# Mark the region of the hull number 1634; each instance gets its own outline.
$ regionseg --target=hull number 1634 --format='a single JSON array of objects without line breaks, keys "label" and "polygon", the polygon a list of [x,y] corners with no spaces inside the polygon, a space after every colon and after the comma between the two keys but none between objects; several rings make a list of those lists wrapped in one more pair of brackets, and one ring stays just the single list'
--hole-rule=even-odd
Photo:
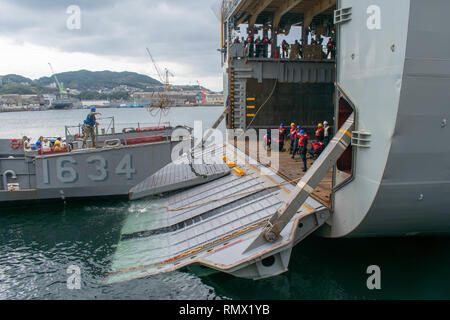
[{"label": "hull number 1634", "polygon": [[[79,176],[76,165],[78,165],[77,161],[72,157],[56,158],[56,178],[62,183],[73,183],[78,180]],[[107,159],[99,155],[95,155],[86,159],[86,165],[95,168],[95,173],[89,174],[88,173],[87,178],[94,182],[99,182],[106,181],[109,175]],[[114,173],[119,176],[124,176],[127,180],[131,180],[136,171],[132,166],[132,158],[130,154],[126,154],[115,168]],[[48,159],[43,159],[43,178],[44,184],[50,184],[49,164]]]}]

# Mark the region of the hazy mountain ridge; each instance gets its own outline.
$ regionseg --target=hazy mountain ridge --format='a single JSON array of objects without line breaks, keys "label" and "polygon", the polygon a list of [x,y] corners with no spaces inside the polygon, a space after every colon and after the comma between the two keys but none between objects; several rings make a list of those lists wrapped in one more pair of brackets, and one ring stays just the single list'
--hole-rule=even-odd
[{"label": "hazy mountain ridge", "polygon": [[[65,88],[75,89],[81,91],[95,91],[103,89],[113,89],[121,85],[141,89],[145,89],[149,87],[160,86],[160,82],[148,76],[132,72],[94,71],[81,70],[77,71],[65,72],[56,74],[59,81],[63,83]],[[34,80],[15,74],[9,74],[1,77],[0,94],[13,93],[21,94],[34,93],[45,93],[51,91],[46,87],[54,83],[54,77],[44,77]]]}]

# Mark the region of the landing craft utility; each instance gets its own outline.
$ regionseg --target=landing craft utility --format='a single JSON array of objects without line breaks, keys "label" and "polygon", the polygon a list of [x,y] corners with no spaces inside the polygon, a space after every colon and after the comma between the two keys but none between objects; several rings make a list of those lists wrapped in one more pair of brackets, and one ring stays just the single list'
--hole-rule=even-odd
[{"label": "landing craft utility", "polygon": [[[149,213],[145,209],[127,218],[110,272],[105,281],[110,283],[144,277],[188,267],[200,273],[205,272],[200,266],[244,278],[259,279],[277,275],[287,271],[292,248],[312,233],[329,238],[356,237],[378,237],[450,234],[450,182],[446,174],[450,152],[444,148],[450,138],[448,106],[450,81],[450,43],[441,39],[450,39],[450,32],[445,23],[445,13],[450,12],[450,2],[445,0],[426,1],[418,0],[316,0],[274,1],[239,0],[224,2],[221,52],[224,73],[227,128],[245,130],[278,127],[280,123],[298,123],[309,135],[314,136],[319,123],[334,119],[333,129],[327,128],[327,146],[306,173],[302,175],[300,165],[289,157],[288,151],[281,151],[278,155],[283,162],[280,168],[267,168],[255,160],[262,158],[263,146],[257,147],[257,157],[252,160],[248,153],[261,142],[250,141],[248,149],[236,147],[235,141],[193,150],[193,157],[204,159],[215,149],[213,160],[220,162],[223,155],[232,160],[245,175],[230,174],[167,196],[157,202],[152,215],[157,220],[150,225],[143,222]],[[291,49],[295,53],[280,57],[277,45],[277,35],[290,33],[294,25],[302,25],[301,39]],[[272,37],[270,50],[257,51],[253,36],[259,32]],[[244,24],[248,25],[248,42],[234,41],[234,30]],[[322,142],[321,129],[317,141]],[[272,131],[272,141],[278,140]]]},{"label": "landing craft utility", "polygon": [[[20,202],[42,200],[65,200],[75,198],[87,198],[113,196],[127,196],[129,189],[160,169],[170,162],[172,150],[179,141],[173,141],[171,136],[175,128],[165,125],[160,125],[147,127],[125,128],[123,132],[115,133],[114,119],[111,120],[109,133],[103,127],[101,134],[94,132],[99,129],[94,120],[89,124],[90,128],[80,125],[76,134],[71,134],[70,127],[66,127],[66,138],[62,147],[60,139],[55,137],[43,138],[32,147],[30,140],[8,139],[0,139],[0,165],[2,177],[0,195],[0,204],[16,205]],[[89,134],[82,135],[81,128],[89,130]],[[184,133],[180,134],[189,134],[189,128],[181,128]]]}]

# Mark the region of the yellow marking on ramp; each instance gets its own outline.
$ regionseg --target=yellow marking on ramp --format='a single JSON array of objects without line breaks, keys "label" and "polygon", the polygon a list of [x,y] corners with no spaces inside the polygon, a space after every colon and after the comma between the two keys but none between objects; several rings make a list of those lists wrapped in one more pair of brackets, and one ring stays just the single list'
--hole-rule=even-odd
[{"label": "yellow marking on ramp", "polygon": [[342,129],[340,129],[339,132],[345,133],[345,134],[351,138],[352,138],[352,136],[350,132]]}]

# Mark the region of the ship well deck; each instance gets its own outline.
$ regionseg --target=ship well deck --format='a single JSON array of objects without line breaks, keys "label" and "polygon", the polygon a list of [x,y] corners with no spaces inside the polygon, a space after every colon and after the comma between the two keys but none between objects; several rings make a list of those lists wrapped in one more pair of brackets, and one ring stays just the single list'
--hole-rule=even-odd
[{"label": "ship well deck", "polygon": [[[259,162],[267,167],[271,167],[278,175],[289,181],[294,185],[298,183],[305,174],[302,169],[303,163],[299,155],[296,155],[294,160],[289,153],[289,140],[286,141],[282,152],[278,152],[273,146],[272,151],[265,151],[261,152],[261,149],[256,147],[257,143],[250,143],[247,139],[244,149],[243,144],[239,144],[235,141],[234,146],[247,154],[247,155],[252,156]],[[330,169],[326,176],[321,182],[312,195],[312,197],[328,207],[331,207],[332,179],[332,169]],[[315,160],[308,154],[307,156],[308,168],[309,169]],[[278,156],[278,165],[271,165],[271,160]]]}]

